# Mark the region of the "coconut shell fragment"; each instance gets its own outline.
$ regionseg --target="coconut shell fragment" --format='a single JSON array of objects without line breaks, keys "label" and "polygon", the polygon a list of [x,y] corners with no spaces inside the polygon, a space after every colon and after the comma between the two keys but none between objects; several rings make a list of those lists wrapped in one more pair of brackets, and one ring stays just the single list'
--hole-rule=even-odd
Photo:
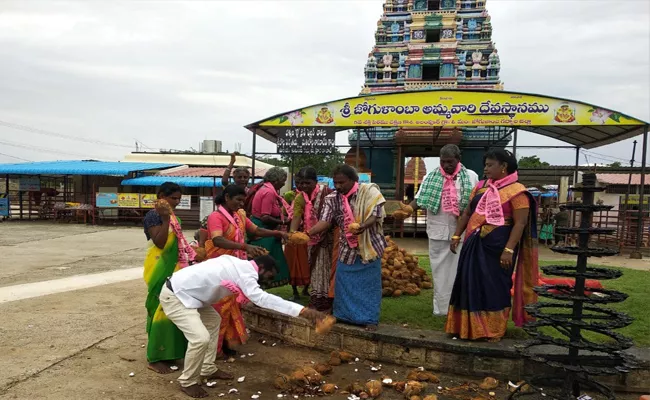
[{"label": "coconut shell fragment", "polygon": [[347,363],[351,362],[355,360],[355,356],[348,352],[343,351],[339,352],[339,354],[340,359],[344,362]]},{"label": "coconut shell fragment", "polygon": [[274,387],[279,390],[284,391],[289,389],[291,385],[290,384],[290,377],[284,374],[280,374],[275,378],[274,383]]},{"label": "coconut shell fragment", "polygon": [[316,322],[315,330],[316,334],[320,335],[324,335],[328,333],[332,328],[336,322],[336,318],[330,315],[328,315],[322,320]]}]

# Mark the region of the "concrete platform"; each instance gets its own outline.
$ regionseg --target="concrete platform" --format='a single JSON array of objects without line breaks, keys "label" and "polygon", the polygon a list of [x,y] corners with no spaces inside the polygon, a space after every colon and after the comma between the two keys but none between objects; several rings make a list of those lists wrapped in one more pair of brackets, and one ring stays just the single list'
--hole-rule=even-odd
[{"label": "concrete platform", "polygon": [[[342,349],[374,361],[388,362],[413,367],[424,367],[430,370],[473,377],[492,376],[505,381],[510,380],[514,382],[530,377],[545,375],[553,371],[550,367],[530,360],[521,356],[515,348],[517,341],[505,339],[498,343],[474,342],[452,339],[443,332],[404,328],[392,325],[381,325],[376,332],[368,332],[361,328],[338,324],[326,336],[319,336],[308,321],[289,317],[253,306],[248,306],[243,310],[248,328],[263,334],[280,338],[291,343],[321,350],[335,350]],[[598,380],[618,391],[645,393],[650,393],[650,349],[635,348],[630,351],[641,363],[640,369],[618,376],[604,377]]]}]

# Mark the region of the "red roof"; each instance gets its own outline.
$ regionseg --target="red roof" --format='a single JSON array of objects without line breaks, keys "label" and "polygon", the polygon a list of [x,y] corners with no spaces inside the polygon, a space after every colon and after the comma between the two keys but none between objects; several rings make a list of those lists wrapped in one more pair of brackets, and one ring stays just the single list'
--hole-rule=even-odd
[{"label": "red roof", "polygon": [[[627,185],[629,180],[629,174],[621,174],[603,173],[601,174],[596,174],[598,181],[603,184],[618,185]],[[641,185],[641,174],[632,174],[631,185]],[[646,185],[650,185],[650,177],[646,176],[645,183]]]},{"label": "red roof", "polygon": [[[183,177],[222,177],[225,171],[225,167],[186,167],[188,168],[177,169],[173,169],[170,171],[161,171],[160,175]],[[267,171],[267,169],[260,168],[256,168],[257,172],[256,177],[262,177]]]}]

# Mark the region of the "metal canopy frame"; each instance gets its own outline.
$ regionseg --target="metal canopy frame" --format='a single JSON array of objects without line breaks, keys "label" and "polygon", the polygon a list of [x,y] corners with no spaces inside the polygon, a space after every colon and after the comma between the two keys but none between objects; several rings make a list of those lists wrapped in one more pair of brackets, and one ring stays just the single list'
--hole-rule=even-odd
[{"label": "metal canopy frame", "polygon": [[[517,148],[575,148],[576,154],[574,179],[577,183],[580,149],[592,149],[614,143],[643,134],[642,149],[639,219],[635,250],[632,257],[640,257],[639,251],[643,229],[643,211],[645,177],[647,160],[648,130],[650,124],[622,113],[574,100],[528,93],[491,90],[443,90],[428,90],[414,92],[385,93],[351,97],[320,103],[278,114],[245,126],[253,135],[252,168],[255,169],[256,139],[258,135],[274,143],[278,142],[278,127],[261,125],[278,118],[313,107],[349,100],[374,99],[386,96],[393,96],[408,95],[413,93],[431,95],[434,102],[434,96],[439,96],[444,92],[451,92],[481,94],[486,100],[490,100],[490,94],[537,96],[553,102],[569,102],[605,111],[611,114],[615,113],[624,118],[637,122],[633,124],[607,125],[558,125],[546,124],[519,126],[513,125],[503,125],[507,128],[499,140],[504,139],[510,135],[514,134],[513,154],[517,154]],[[402,124],[398,126],[384,125],[364,126],[338,124],[332,127],[336,132],[354,129],[358,131],[356,143],[357,163],[359,159],[359,152],[361,148],[373,148],[375,144],[367,130],[377,127],[415,129],[422,129],[423,125],[411,124]],[[517,146],[517,133],[519,129],[555,139],[566,143],[572,146]],[[454,124],[440,127],[436,132],[435,127],[426,127],[432,129],[432,143],[434,146],[444,127],[457,128],[477,127],[477,124]],[[371,146],[360,146],[361,131],[364,131]],[[400,161],[404,156],[401,146],[391,146],[391,148],[397,147],[397,156]],[[464,146],[464,148],[484,148],[484,146]],[[398,178],[402,169],[398,161]],[[336,146],[340,147],[356,147],[354,146]]]}]

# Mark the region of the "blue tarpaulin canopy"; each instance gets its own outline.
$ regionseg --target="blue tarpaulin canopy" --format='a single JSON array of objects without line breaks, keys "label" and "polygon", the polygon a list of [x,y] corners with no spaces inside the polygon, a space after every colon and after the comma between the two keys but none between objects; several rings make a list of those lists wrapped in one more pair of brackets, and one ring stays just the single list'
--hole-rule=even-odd
[{"label": "blue tarpaulin canopy", "polygon": [[[154,175],[150,176],[126,179],[121,182],[121,185],[126,186],[159,186],[166,182],[172,182],[184,187],[222,187],[221,181],[221,177],[189,177],[176,176]],[[262,179],[258,179],[254,182],[257,183]]]},{"label": "blue tarpaulin canopy", "polygon": [[165,169],[180,166],[176,164],[127,162],[110,162],[90,160],[72,160],[68,161],[52,161],[6,164],[0,164],[0,175],[8,175],[98,175],[127,176],[133,172]]}]

